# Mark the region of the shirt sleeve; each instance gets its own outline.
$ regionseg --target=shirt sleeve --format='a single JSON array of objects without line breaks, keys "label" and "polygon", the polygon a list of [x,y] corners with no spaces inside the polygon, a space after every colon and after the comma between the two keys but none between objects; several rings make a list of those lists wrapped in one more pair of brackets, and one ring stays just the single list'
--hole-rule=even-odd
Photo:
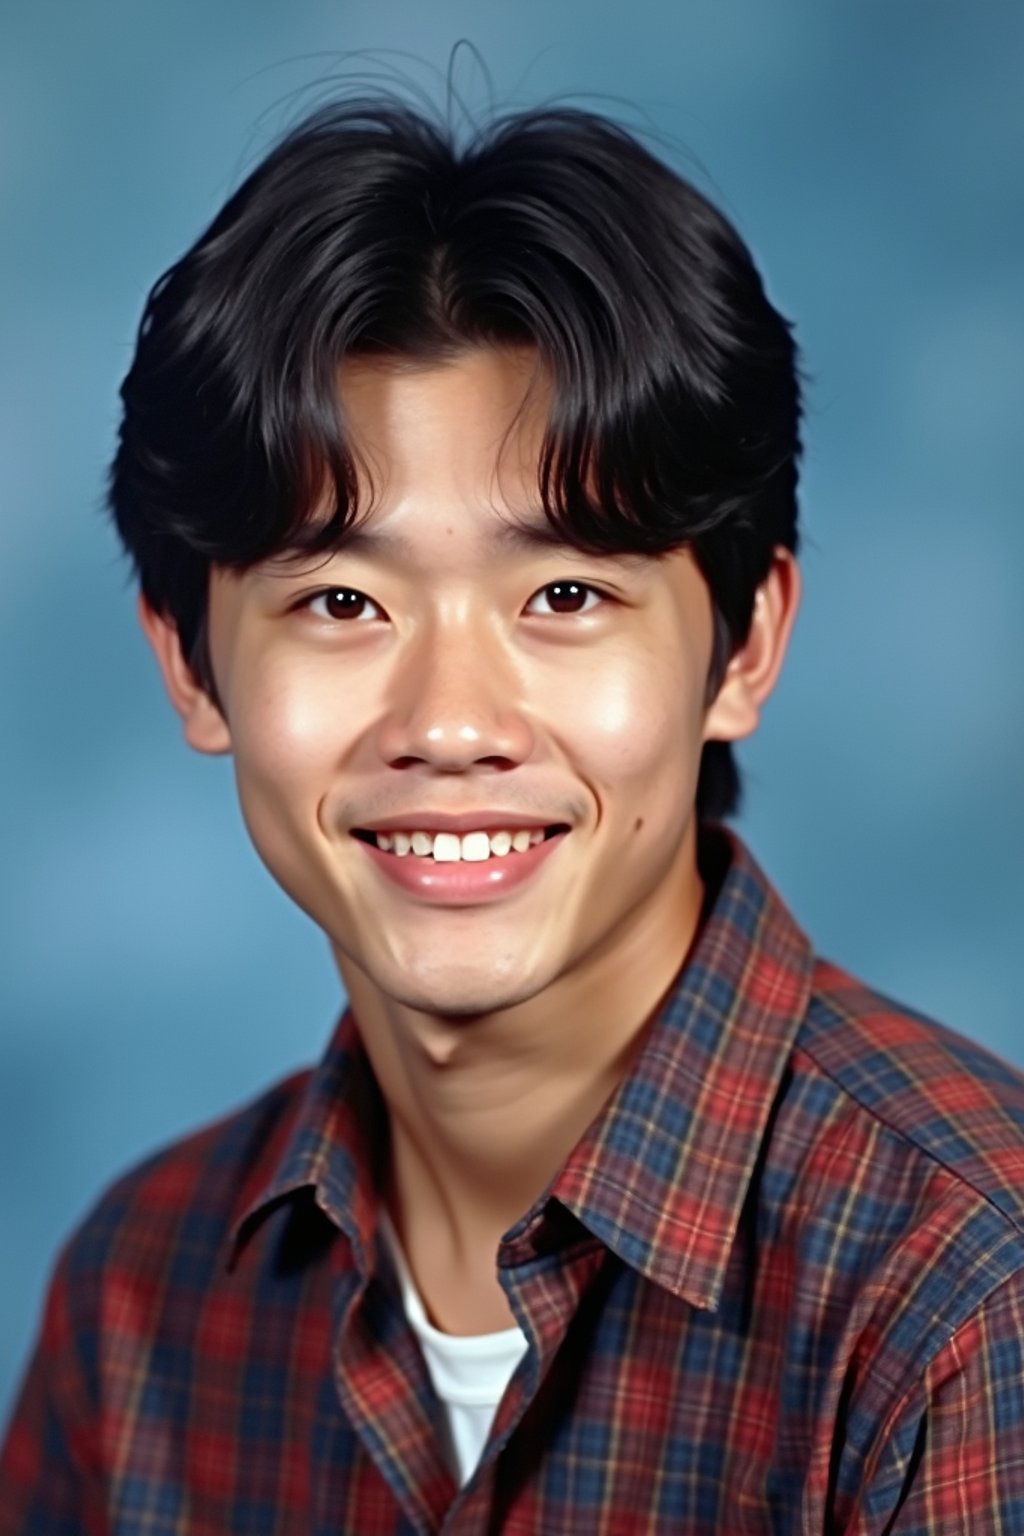
[{"label": "shirt sleeve", "polygon": [[849,1536],[1017,1536],[1024,1531],[1024,1275],[1017,1273],[1004,1282],[960,1328],[930,1364],[919,1387],[908,1397],[864,1490]]},{"label": "shirt sleeve", "polygon": [[0,1536],[107,1536],[95,1426],[99,1418],[87,1388],[83,1357],[85,1341],[76,1337],[70,1317],[68,1282],[64,1266],[59,1264],[48,1293],[38,1344],[30,1360],[0,1452]]}]

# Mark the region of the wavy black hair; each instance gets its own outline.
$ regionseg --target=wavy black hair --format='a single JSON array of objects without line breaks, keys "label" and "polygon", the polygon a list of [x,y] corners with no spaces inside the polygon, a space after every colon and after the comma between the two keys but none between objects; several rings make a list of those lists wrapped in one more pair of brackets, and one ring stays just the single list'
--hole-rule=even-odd
[{"label": "wavy black hair", "polygon": [[[732,226],[707,199],[622,128],[600,115],[569,108],[535,110],[498,119],[462,143],[444,125],[400,102],[385,98],[345,101],[319,110],[288,134],[247,178],[191,249],[157,281],[149,295],[132,364],[122,386],[123,418],[109,485],[109,506],[150,605],[174,621],[194,675],[216,697],[205,632],[210,566],[243,569],[289,547],[323,552],[337,545],[358,514],[356,468],[337,407],[337,365],[343,356],[393,356],[429,363],[481,344],[535,347],[553,382],[553,399],[538,471],[544,515],[567,542],[587,552],[663,552],[688,544],[710,588],[716,632],[708,695],[713,698],[730,655],[748,634],[756,589],[768,573],[775,545],[796,549],[800,400],[796,353],[789,326],[767,299],[752,257]],[[713,741],[704,747],[697,796],[698,816],[720,818],[737,810],[741,785],[730,745]],[[309,515],[326,485],[334,490],[330,516]]]}]

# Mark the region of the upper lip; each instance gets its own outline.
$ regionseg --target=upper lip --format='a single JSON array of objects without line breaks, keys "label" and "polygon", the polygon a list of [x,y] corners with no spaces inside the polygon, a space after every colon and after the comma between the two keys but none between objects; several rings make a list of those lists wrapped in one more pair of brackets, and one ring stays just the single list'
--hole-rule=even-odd
[{"label": "upper lip", "polygon": [[359,825],[352,830],[379,832],[402,831],[445,831],[459,834],[479,830],[498,830],[524,828],[539,828],[562,824],[553,819],[506,811],[485,810],[456,813],[423,810],[425,811],[382,817]]}]

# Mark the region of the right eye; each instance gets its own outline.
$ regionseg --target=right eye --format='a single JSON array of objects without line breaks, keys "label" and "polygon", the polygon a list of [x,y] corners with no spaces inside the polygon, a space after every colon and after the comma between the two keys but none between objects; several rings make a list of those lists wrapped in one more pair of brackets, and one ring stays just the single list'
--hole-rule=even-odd
[{"label": "right eye", "polygon": [[314,594],[305,601],[304,606],[318,617],[334,620],[371,620],[383,616],[380,609],[365,593],[347,587],[333,587]]}]

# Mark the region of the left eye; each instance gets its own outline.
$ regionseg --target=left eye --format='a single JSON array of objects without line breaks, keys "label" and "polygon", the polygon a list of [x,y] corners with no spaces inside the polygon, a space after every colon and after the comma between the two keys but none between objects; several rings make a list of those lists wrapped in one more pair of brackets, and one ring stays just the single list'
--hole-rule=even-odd
[{"label": "left eye", "polygon": [[305,606],[318,617],[324,617],[334,620],[364,620],[380,617],[380,609],[366,594],[356,589],[338,587],[320,592],[311,597]]},{"label": "left eye", "polygon": [[[573,581],[563,581],[548,584],[533,596],[527,606],[527,611],[541,614],[575,615],[591,611],[592,607],[601,600],[603,594],[587,584]],[[543,598],[550,605],[546,611],[537,609],[534,605]]]}]

